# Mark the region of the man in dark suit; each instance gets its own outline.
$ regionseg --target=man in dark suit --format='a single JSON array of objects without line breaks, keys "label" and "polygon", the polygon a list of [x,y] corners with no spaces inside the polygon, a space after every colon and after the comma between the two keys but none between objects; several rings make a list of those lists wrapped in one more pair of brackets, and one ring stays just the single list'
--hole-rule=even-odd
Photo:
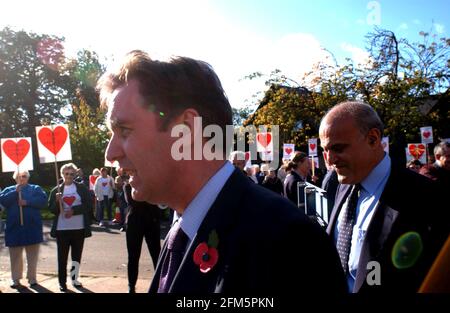
[{"label": "man in dark suit", "polygon": [[[223,138],[222,143],[232,139],[225,136],[226,125],[232,125],[232,111],[218,78],[211,66],[204,62],[182,57],[178,57],[168,62],[154,61],[143,51],[132,51],[118,71],[105,74],[99,83],[102,104],[108,108],[108,120],[112,133],[106,154],[108,160],[117,160],[122,168],[129,173],[133,200],[154,203],[164,203],[175,210],[174,222],[164,244],[150,290],[153,293],[211,293],[216,292],[239,293],[269,293],[280,294],[285,292],[298,294],[311,293],[345,293],[345,282],[336,251],[329,237],[285,199],[249,181],[241,171],[235,168],[226,160],[227,153],[223,144],[213,145],[215,158],[206,157],[205,151],[211,150],[210,139],[198,127],[198,119],[202,117],[202,123],[221,127]],[[184,134],[181,139],[173,136],[175,132]]]},{"label": "man in dark suit", "polygon": [[392,167],[390,158],[383,150],[381,143],[383,128],[382,122],[373,108],[366,104],[358,102],[344,102],[332,108],[322,120],[320,128],[320,137],[326,161],[335,168],[340,182],[333,211],[327,231],[334,239],[347,280],[349,292],[416,292],[449,232],[448,214],[439,203],[439,195],[432,181],[407,169]]}]

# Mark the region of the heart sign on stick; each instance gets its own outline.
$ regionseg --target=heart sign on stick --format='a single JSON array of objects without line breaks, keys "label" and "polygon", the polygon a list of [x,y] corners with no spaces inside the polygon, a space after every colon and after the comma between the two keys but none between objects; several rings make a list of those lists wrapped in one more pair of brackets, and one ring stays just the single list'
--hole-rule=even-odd
[{"label": "heart sign on stick", "polygon": [[427,144],[433,143],[433,134],[432,127],[428,126],[429,127],[422,127],[420,128],[421,136],[422,143]]},{"label": "heart sign on stick", "polygon": [[308,140],[309,157],[310,156],[316,156],[318,155],[317,148],[317,138],[312,138]]},{"label": "heart sign on stick", "polygon": [[286,160],[291,160],[293,158],[295,149],[295,144],[289,144],[285,143],[284,145],[283,143],[283,159]]},{"label": "heart sign on stick", "polygon": [[13,172],[17,170],[33,170],[33,161],[31,147],[31,138],[5,138],[1,139],[2,161],[2,172]]},{"label": "heart sign on stick", "polygon": [[58,161],[66,161],[72,159],[68,127],[64,123],[59,125],[45,126],[36,127],[36,132],[38,143],[38,149],[40,161],[42,163],[48,163]]},{"label": "heart sign on stick", "polygon": [[256,136],[257,148],[257,152],[261,152],[272,151],[273,149],[272,134],[269,132],[266,132],[262,133],[258,133]]}]

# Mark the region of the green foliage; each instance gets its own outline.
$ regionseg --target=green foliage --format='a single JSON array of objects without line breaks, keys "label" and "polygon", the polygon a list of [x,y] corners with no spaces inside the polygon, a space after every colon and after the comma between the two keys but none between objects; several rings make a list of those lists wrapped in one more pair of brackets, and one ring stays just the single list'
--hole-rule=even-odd
[{"label": "green foliage", "polygon": [[[317,137],[320,120],[329,108],[342,101],[349,100],[363,100],[375,108],[385,124],[385,135],[390,136],[391,142],[400,151],[407,143],[420,141],[419,128],[423,126],[433,126],[435,138],[450,136],[450,118],[448,110],[450,97],[449,91],[450,79],[450,39],[437,37],[421,31],[422,41],[418,43],[411,43],[404,39],[397,39],[394,33],[386,30],[376,29],[373,33],[367,34],[368,49],[370,56],[367,64],[354,65],[348,58],[344,65],[333,64],[329,60],[316,64],[311,72],[305,74],[299,83],[283,76],[279,70],[273,71],[266,83],[271,86],[260,104],[259,109],[246,120],[244,125],[252,124],[257,125],[280,124],[280,143],[290,142],[300,146],[305,145],[308,138]],[[249,75],[249,79],[262,77],[261,72],[256,75]],[[306,87],[310,92],[301,92],[302,87]],[[303,128],[294,127],[301,121]]]}]

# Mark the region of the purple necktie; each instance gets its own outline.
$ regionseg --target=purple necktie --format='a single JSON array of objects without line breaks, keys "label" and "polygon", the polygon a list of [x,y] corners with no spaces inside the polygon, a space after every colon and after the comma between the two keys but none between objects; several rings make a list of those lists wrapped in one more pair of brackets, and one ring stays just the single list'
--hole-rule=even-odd
[{"label": "purple necktie", "polygon": [[159,283],[158,293],[166,293],[168,292],[173,280],[183,258],[185,248],[188,240],[188,236],[184,233],[180,226],[180,222],[177,221],[172,227],[169,234],[167,246],[167,253],[165,257],[162,265]]}]

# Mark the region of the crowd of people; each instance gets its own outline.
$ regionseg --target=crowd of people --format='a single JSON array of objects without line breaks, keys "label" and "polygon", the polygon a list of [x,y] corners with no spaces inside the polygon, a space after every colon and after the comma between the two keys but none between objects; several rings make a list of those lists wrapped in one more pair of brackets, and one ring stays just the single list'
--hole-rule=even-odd
[{"label": "crowd of people", "polygon": [[[6,212],[5,245],[9,248],[11,269],[11,288],[18,288],[22,286],[20,281],[23,277],[23,253],[25,249],[27,264],[27,278],[30,287],[35,287],[38,283],[36,278],[40,244],[44,241],[43,236],[43,224],[40,211],[47,206],[54,216],[49,236],[56,239],[57,251],[58,279],[61,292],[67,292],[67,270],[69,251],[71,255],[70,277],[72,286],[79,289],[83,287],[78,279],[85,238],[92,237],[91,225],[95,223],[100,227],[105,227],[114,222],[121,226],[120,230],[126,232],[127,249],[129,258],[128,263],[129,292],[135,292],[142,244],[144,237],[155,267],[160,253],[160,210],[158,206],[143,202],[134,201],[131,196],[131,188],[128,182],[129,177],[120,168],[114,181],[109,174],[107,168],[94,169],[93,174],[96,178],[92,190],[89,189],[89,179],[84,174],[82,170],[72,163],[66,163],[60,169],[60,184],[52,189],[48,195],[40,186],[29,183],[30,175],[29,171],[17,171],[12,175],[17,184],[0,191],[0,205]],[[120,211],[119,219],[112,219],[112,210],[113,202]],[[103,219],[105,209],[107,213],[107,219]]]},{"label": "crowd of people", "polygon": [[[167,62],[154,61],[144,51],[131,51],[117,71],[107,72],[98,82],[101,105],[108,110],[107,117],[112,136],[106,151],[106,157],[111,162],[117,161],[121,169],[114,181],[106,169],[101,169],[90,197],[83,176],[75,178],[76,166],[70,163],[61,168],[62,182],[50,193],[49,206],[56,215],[51,232],[57,239],[60,290],[65,291],[67,255],[71,248],[73,266],[79,266],[84,239],[91,235],[90,220],[93,216],[93,202],[97,207],[95,218],[102,226],[112,219],[112,201],[114,197],[122,213],[128,209],[126,228],[127,232],[129,291],[134,293],[141,245],[145,237],[156,269],[149,293],[249,293],[342,294],[352,292],[417,292],[449,236],[450,230],[449,213],[444,196],[449,187],[450,165],[450,144],[442,142],[434,148],[435,163],[425,165],[413,163],[405,167],[396,165],[382,146],[383,124],[377,113],[370,105],[356,101],[347,101],[337,104],[323,116],[319,130],[320,141],[327,170],[323,175],[318,170],[312,176],[311,163],[306,153],[298,152],[277,170],[264,163],[247,167],[244,153],[238,150],[227,156],[224,147],[214,147],[224,158],[195,160],[189,159],[176,160],[170,155],[175,139],[170,129],[181,123],[194,133],[195,118],[200,117],[209,125],[213,124],[224,130],[231,124],[232,110],[219,79],[208,63],[180,56]],[[25,247],[30,263],[28,277],[30,284],[35,282],[35,265],[38,248],[32,248],[42,242],[42,223],[38,215],[48,198],[39,186],[28,184],[28,173],[16,173],[16,184],[0,192],[0,203],[7,209],[6,245],[10,247],[12,263]],[[326,230],[305,215],[303,190],[297,186],[304,181],[324,188],[333,202],[333,208]],[[173,222],[162,250],[159,246],[159,208],[149,203],[164,203],[174,210]],[[21,278],[21,262],[11,266],[13,285]],[[22,210],[27,231],[19,227],[19,214]],[[74,286],[80,286],[75,270],[72,280]],[[108,219],[104,221],[104,209]]]}]

